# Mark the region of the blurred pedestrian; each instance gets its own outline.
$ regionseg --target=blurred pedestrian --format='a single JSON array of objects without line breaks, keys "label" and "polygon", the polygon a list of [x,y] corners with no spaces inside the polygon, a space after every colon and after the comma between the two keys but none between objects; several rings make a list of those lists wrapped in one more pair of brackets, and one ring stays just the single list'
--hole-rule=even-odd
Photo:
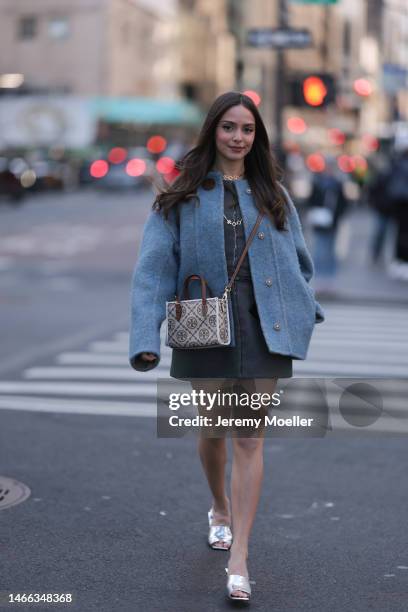
[{"label": "blurred pedestrian", "polygon": [[389,205],[392,210],[396,224],[396,237],[394,255],[394,260],[391,264],[390,269],[390,273],[392,277],[402,280],[408,280],[408,142],[401,148],[401,152],[393,164],[387,184],[386,195]]},{"label": "blurred pedestrian", "polygon": [[347,202],[343,190],[343,184],[336,175],[336,164],[334,159],[328,158],[326,162],[325,170],[313,175],[311,192],[309,197],[306,201],[307,212],[306,217],[313,233],[313,257],[315,269],[315,289],[322,293],[332,293],[334,289],[334,284],[337,267],[335,245],[339,222],[347,207]]},{"label": "blurred pedestrian", "polygon": [[393,209],[387,194],[387,190],[390,177],[390,169],[389,164],[372,170],[372,176],[368,182],[365,190],[366,200],[374,213],[374,227],[371,239],[370,249],[372,262],[376,263],[380,261],[383,254],[389,227],[393,218]]},{"label": "blurred pedestrian", "polygon": [[[186,346],[173,349],[170,375],[177,379],[190,381],[194,391],[215,394],[235,386],[241,389],[273,394],[278,378],[292,377],[292,358],[304,359],[315,324],[325,318],[309,284],[313,271],[312,261],[306,247],[296,209],[287,192],[277,180],[277,166],[271,153],[266,129],[257,108],[250,98],[237,92],[228,92],[215,100],[207,115],[196,146],[182,159],[180,175],[166,190],[157,196],[144,230],[139,259],[133,276],[130,363],[135,370],[145,371],[156,367],[160,360],[160,326],[166,315],[166,301],[177,300],[179,317],[183,314],[179,298],[187,284],[191,297],[198,300],[199,314],[204,310],[205,286],[215,295],[228,297],[226,305],[231,323],[231,340],[228,345],[207,347],[204,351]],[[226,445],[225,435],[214,426],[212,436],[200,429],[199,452],[213,500],[208,516],[209,525],[208,542],[212,549],[230,550],[227,587],[230,599],[248,601],[251,593],[247,567],[248,543],[260,494],[263,469],[263,431],[249,425],[241,432],[236,430],[232,437],[233,459],[230,502],[225,485]],[[180,341],[193,335],[205,337],[210,321],[204,326],[193,312],[180,336]],[[252,406],[242,406],[236,400],[230,416],[254,417]],[[202,414],[217,419],[218,415],[201,406]],[[246,255],[243,247],[251,234],[254,239]],[[187,531],[183,527],[176,535],[183,540]],[[264,406],[254,413],[262,417],[267,410]],[[222,403],[215,408],[223,411],[227,407]],[[188,284],[192,278],[202,282]],[[259,232],[255,224],[260,219]]]}]

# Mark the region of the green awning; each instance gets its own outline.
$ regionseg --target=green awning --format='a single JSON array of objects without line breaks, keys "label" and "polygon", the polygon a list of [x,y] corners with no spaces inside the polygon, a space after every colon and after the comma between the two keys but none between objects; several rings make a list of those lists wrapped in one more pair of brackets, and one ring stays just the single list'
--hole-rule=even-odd
[{"label": "green awning", "polygon": [[91,102],[91,106],[92,112],[96,118],[113,123],[154,124],[191,125],[196,125],[201,123],[204,117],[203,113],[198,106],[190,102],[182,100],[162,100],[146,98],[134,98],[96,97]]}]

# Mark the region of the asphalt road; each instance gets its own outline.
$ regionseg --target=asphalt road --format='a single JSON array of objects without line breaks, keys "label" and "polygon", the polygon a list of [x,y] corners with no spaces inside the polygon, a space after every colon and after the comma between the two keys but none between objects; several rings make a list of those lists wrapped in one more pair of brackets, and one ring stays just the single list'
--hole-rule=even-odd
[{"label": "asphalt road", "polygon": [[149,192],[138,192],[131,194],[109,193],[90,190],[72,194],[39,196],[28,201],[16,210],[0,206],[0,274],[0,292],[2,339],[0,350],[0,374],[55,352],[57,347],[68,345],[128,326],[129,289],[132,270],[137,256],[141,226],[151,205]]},{"label": "asphalt road", "polygon": [[[72,609],[82,612],[222,611],[232,609],[225,597],[225,552],[211,551],[206,544],[207,512],[211,502],[196,452],[196,437],[157,439],[156,423],[143,387],[155,393],[155,376],[143,379],[126,367],[126,337],[130,279],[138,248],[141,226],[151,204],[150,194],[108,194],[86,191],[58,196],[36,197],[17,210],[0,208],[0,286],[1,324],[0,367],[0,475],[25,484],[31,491],[26,500],[0,511],[0,539],[4,561],[0,579],[0,601],[9,593],[73,593],[73,605],[13,604],[16,610]],[[408,607],[407,489],[406,485],[407,447],[405,436],[380,425],[376,431],[336,427],[322,438],[266,439],[264,488],[250,544],[249,569],[253,590],[252,609],[263,611],[404,612]],[[405,364],[403,317],[404,287],[398,287],[398,305],[374,305],[363,317],[373,322],[356,344],[339,348],[345,355],[333,367],[352,361],[357,351],[365,351],[361,372],[368,374],[383,363],[381,349]],[[341,303],[328,304],[334,323],[312,348],[309,375],[320,363],[329,361],[324,344],[343,336],[342,313],[350,319],[361,308]],[[370,350],[372,333],[386,312],[393,312],[387,333]],[[166,376],[169,355],[164,353],[159,376]],[[86,385],[69,369],[81,367]],[[406,412],[398,407],[400,423],[406,424]],[[367,288],[378,293],[378,271],[374,287],[365,281]],[[102,385],[120,379],[107,393]],[[42,390],[23,386],[42,383]]]}]

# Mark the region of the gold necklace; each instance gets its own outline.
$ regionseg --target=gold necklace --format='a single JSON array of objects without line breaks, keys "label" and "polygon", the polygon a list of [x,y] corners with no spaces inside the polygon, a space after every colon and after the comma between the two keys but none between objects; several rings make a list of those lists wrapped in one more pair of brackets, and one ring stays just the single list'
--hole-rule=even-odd
[{"label": "gold necklace", "polygon": [[227,181],[237,180],[241,179],[243,177],[245,173],[243,173],[239,175],[231,175],[223,174],[223,180],[229,180]]}]

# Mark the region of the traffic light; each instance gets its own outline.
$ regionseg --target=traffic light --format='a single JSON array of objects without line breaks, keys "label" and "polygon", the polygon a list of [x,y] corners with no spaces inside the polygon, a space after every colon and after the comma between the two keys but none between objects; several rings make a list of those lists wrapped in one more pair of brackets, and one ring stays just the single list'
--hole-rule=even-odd
[{"label": "traffic light", "polygon": [[303,96],[307,104],[311,106],[322,106],[324,102],[328,92],[327,88],[324,82],[320,77],[315,76],[311,76],[304,79],[302,86],[303,92]]},{"label": "traffic light", "polygon": [[318,74],[300,75],[294,75],[289,78],[288,97],[287,104],[294,106],[305,106],[315,108],[323,108],[334,102],[336,97],[336,89],[334,77],[328,73],[323,74],[319,73]]},{"label": "traffic light", "polygon": [[373,87],[371,82],[367,79],[363,78],[359,78],[354,81],[353,86],[354,91],[360,96],[365,97],[366,97],[370,96],[373,92]]}]

